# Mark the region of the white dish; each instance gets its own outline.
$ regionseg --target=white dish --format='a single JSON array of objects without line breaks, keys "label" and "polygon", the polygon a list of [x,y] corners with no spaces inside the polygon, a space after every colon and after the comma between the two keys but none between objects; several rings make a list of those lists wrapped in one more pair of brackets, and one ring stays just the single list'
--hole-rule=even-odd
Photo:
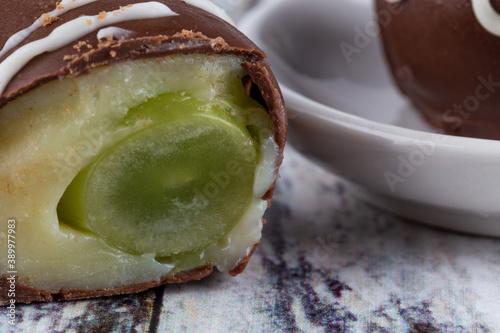
[{"label": "white dish", "polygon": [[[443,135],[423,122],[417,112],[397,90],[392,82],[382,56],[377,32],[373,30],[375,13],[370,0],[276,0],[262,2],[239,22],[239,28],[268,53],[274,72],[281,84],[289,113],[289,141],[296,149],[320,163],[348,182],[357,194],[367,201],[400,216],[439,227],[481,235],[500,236],[500,141],[486,140]],[[345,57],[341,46],[352,53]]]}]

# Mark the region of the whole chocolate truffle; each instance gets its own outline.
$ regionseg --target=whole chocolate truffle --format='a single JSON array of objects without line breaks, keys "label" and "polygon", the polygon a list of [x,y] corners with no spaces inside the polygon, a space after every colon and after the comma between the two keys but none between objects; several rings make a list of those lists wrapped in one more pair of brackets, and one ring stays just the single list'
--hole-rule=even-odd
[{"label": "whole chocolate truffle", "polygon": [[[394,78],[401,91],[408,96],[429,123],[448,134],[500,140],[500,14],[497,13],[498,5],[497,1],[480,0],[456,0],[452,1],[430,0],[376,0],[385,54]],[[390,19],[385,13],[391,12]]]}]

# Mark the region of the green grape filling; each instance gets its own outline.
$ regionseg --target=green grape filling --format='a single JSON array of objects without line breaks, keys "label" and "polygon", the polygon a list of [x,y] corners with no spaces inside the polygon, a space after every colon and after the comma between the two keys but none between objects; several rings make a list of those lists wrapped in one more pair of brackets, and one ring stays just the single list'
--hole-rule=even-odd
[{"label": "green grape filling", "polygon": [[98,236],[110,245],[132,254],[154,253],[160,256],[172,256],[199,251],[208,246],[215,243],[236,225],[252,202],[255,171],[258,165],[259,145],[258,138],[250,133],[249,129],[256,124],[248,124],[248,116],[235,105],[209,105],[204,101],[179,94],[168,93],[149,100],[130,110],[120,126],[120,131],[131,127],[138,128],[105,149],[92,163],[80,171],[66,190],[57,207],[60,221],[75,228],[82,229]]}]

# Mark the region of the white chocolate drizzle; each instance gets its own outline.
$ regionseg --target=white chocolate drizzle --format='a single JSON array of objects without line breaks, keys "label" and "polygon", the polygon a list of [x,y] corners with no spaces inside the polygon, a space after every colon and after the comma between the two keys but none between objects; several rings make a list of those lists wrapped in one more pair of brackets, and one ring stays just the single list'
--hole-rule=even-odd
[{"label": "white chocolate drizzle", "polygon": [[39,28],[45,25],[47,20],[54,18],[71,10],[88,4],[98,0],[62,0],[59,4],[56,9],[50,12],[46,13],[41,16],[29,27],[20,31],[13,35],[9,38],[0,52],[0,57],[13,48],[18,45],[24,40],[32,33]]},{"label": "white chocolate drizzle", "polygon": [[0,94],[2,93],[14,75],[32,59],[38,55],[56,50],[86,35],[91,32],[112,24],[132,20],[157,18],[178,15],[167,6],[158,2],[153,1],[151,2],[139,3],[127,6],[111,12],[102,12],[98,15],[90,16],[82,16],[61,25],[55,29],[46,37],[22,46],[6,58],[0,65]]},{"label": "white chocolate drizzle", "polygon": [[[29,27],[18,32],[11,36],[0,51],[0,58],[7,52],[18,45],[32,33],[42,26],[44,26],[47,19],[56,18],[65,13],[73,9],[81,7],[90,3],[98,1],[99,0],[61,0],[56,9],[41,16]],[[183,0],[187,3],[196,6],[221,18],[234,25],[234,23],[224,10],[214,4],[209,0]]]},{"label": "white chocolate drizzle", "polygon": [[124,29],[117,27],[112,26],[99,30],[97,34],[97,39],[105,39],[109,37],[113,37],[119,40],[128,38],[136,32],[130,30]]},{"label": "white chocolate drizzle", "polygon": [[492,34],[500,37],[500,15],[491,5],[489,0],[472,0],[472,5],[474,13],[477,19],[483,28]]}]

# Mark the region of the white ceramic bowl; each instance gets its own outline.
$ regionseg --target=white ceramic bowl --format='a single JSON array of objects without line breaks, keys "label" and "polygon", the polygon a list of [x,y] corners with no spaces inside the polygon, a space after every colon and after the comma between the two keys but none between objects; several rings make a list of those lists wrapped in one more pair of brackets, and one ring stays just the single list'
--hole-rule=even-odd
[{"label": "white ceramic bowl", "polygon": [[490,236],[500,236],[500,141],[458,137],[443,135],[423,122],[417,112],[395,88],[384,62],[375,22],[375,13],[370,0],[269,0],[260,3],[240,21],[239,26],[245,33],[268,53],[274,72],[282,86],[289,113],[289,142],[302,153],[310,157],[348,182],[356,193],[368,202],[406,218],[443,228]]}]

